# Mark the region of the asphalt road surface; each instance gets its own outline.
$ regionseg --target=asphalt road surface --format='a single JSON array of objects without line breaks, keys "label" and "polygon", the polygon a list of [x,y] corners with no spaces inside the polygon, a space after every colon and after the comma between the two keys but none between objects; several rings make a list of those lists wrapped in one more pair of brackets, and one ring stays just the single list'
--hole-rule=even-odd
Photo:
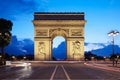
[{"label": "asphalt road surface", "polygon": [[20,66],[16,67],[12,66],[13,67],[0,67],[0,80],[120,80],[120,73],[118,72],[110,71],[106,70],[93,67],[87,66],[82,63],[58,63],[60,64],[56,63],[45,63],[35,62],[37,63],[32,63],[32,65],[31,66],[21,67]]}]

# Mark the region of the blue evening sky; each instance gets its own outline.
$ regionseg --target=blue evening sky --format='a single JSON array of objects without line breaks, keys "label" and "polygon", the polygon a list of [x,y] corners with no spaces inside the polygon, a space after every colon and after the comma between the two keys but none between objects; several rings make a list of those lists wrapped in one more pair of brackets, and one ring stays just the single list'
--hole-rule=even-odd
[{"label": "blue evening sky", "polygon": [[[34,28],[32,23],[33,17],[34,12],[84,12],[85,14],[85,18],[87,21],[86,25],[85,26],[85,42],[96,43],[107,43],[112,39],[107,36],[107,33],[112,30],[116,30],[120,31],[120,0],[0,0],[0,18],[4,18],[7,19],[12,20],[13,24],[14,24],[12,32],[12,34],[17,36],[19,40],[20,39],[29,38],[33,40],[34,40]],[[119,44],[120,44],[120,35],[116,37],[116,43]],[[56,39],[64,41],[64,39],[60,38]],[[56,44],[58,44],[57,41]]]}]

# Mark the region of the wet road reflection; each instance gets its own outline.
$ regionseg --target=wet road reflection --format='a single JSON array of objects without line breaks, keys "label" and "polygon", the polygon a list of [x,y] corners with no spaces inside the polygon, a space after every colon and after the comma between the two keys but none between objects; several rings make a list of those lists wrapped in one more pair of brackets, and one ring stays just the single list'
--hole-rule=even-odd
[{"label": "wet road reflection", "polygon": [[16,66],[12,67],[0,67],[0,80],[51,80],[62,79],[67,80],[65,79],[74,80],[76,79],[83,80],[81,79],[85,80],[89,79],[94,80],[119,80],[120,78],[119,79],[120,73],[118,72],[116,72],[105,70],[100,69],[87,66],[83,64],[75,63],[61,63],[57,64],[53,63],[32,63],[32,65],[31,66],[27,66],[17,67]]}]

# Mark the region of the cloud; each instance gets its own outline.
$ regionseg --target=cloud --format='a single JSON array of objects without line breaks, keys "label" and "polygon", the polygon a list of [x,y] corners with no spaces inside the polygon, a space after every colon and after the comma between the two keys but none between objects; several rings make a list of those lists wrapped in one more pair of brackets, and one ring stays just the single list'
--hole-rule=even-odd
[{"label": "cloud", "polygon": [[[92,53],[96,54],[100,56],[105,56],[109,57],[113,52],[112,51],[112,45],[107,45],[109,46],[106,46],[103,48],[98,49],[94,50],[92,50]],[[114,52],[115,54],[120,53],[120,47],[118,45],[114,45]]]},{"label": "cloud", "polygon": [[[85,43],[85,47],[84,45],[85,49],[85,51],[88,51],[86,52],[90,51],[95,54],[99,56],[107,56],[107,57],[111,55],[112,53],[112,45],[111,44],[103,43]],[[118,45],[114,45],[114,51],[115,55],[116,53],[120,53],[120,46]]]},{"label": "cloud", "polygon": [[18,55],[16,56],[21,55],[29,55],[27,54],[33,55],[34,53],[34,42],[32,40],[28,39],[19,40],[18,41],[17,36],[13,36],[10,44],[6,47],[5,48],[5,52],[9,54],[10,55]]},{"label": "cloud", "polygon": [[42,11],[42,6],[43,8],[45,7],[41,5],[47,1],[39,0],[39,3],[38,0],[0,0],[0,17],[10,19],[15,19],[15,17],[21,14],[27,14],[32,13],[38,10],[39,10],[40,6]]},{"label": "cloud", "polygon": [[52,53],[53,57],[56,59],[65,59],[67,57],[66,50],[66,45],[65,41],[64,41],[60,43],[57,48],[53,48]]},{"label": "cloud", "polygon": [[97,43],[85,43],[85,50],[83,51],[89,51],[98,49],[105,48],[103,47],[107,46],[107,44]]}]

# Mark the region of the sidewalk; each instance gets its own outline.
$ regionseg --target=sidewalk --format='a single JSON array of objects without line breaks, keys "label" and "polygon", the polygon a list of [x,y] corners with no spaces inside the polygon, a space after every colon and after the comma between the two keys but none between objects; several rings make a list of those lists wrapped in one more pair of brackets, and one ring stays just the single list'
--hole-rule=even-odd
[{"label": "sidewalk", "polygon": [[116,63],[114,67],[113,68],[112,62],[98,62],[94,61],[90,61],[88,62],[83,63],[88,66],[99,68],[108,70],[113,71],[120,72],[120,62],[116,67]]}]

